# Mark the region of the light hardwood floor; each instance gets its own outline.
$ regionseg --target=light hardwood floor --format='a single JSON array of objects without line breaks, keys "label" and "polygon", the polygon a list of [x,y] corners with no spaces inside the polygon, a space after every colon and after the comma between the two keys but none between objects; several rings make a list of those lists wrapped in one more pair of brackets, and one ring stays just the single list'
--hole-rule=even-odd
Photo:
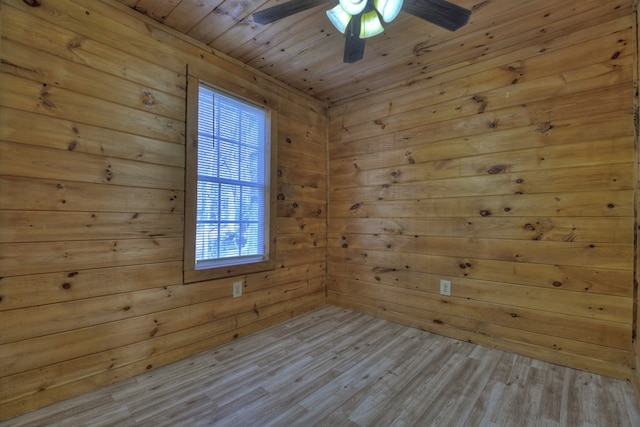
[{"label": "light hardwood floor", "polygon": [[5,422],[0,426],[207,426],[585,426],[640,426],[640,413],[629,383],[567,368],[443,337],[335,307],[324,307],[244,338],[173,364]]}]

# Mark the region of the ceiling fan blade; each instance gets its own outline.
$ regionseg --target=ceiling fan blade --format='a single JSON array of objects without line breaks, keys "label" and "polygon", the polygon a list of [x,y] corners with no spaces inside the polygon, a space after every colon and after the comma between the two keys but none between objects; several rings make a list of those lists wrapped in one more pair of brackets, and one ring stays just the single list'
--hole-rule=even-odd
[{"label": "ceiling fan blade", "polygon": [[361,22],[362,14],[360,13],[352,17],[345,31],[346,36],[345,43],[345,47],[343,59],[343,63],[353,63],[362,59],[364,54],[365,40],[359,37],[360,33]]},{"label": "ceiling fan blade", "polygon": [[260,24],[267,24],[314,7],[331,2],[327,0],[291,0],[286,2],[254,13],[253,15],[253,21]]},{"label": "ceiling fan blade", "polygon": [[450,31],[454,31],[465,25],[468,21],[471,11],[469,10],[444,0],[404,0],[402,8],[403,11],[433,23]]}]

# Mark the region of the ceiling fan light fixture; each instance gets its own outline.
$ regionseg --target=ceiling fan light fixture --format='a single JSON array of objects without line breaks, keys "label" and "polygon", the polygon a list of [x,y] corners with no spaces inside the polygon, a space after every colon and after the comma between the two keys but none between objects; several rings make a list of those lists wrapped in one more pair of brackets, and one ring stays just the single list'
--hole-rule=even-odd
[{"label": "ceiling fan light fixture", "polygon": [[[343,62],[348,63],[354,63],[364,58],[365,39],[385,32],[381,20],[388,23],[395,19],[401,10],[411,15],[425,20],[450,31],[454,31],[467,24],[472,11],[445,0],[407,0],[405,4],[403,0],[339,0],[339,4],[326,12],[327,16],[336,29],[345,35],[345,44]],[[283,0],[282,3],[253,13],[253,21],[259,24],[268,24],[291,15],[325,4],[329,0]]]},{"label": "ceiling fan light fixture", "polygon": [[331,9],[326,11],[326,13],[331,23],[335,26],[337,30],[344,34],[349,23],[352,17],[349,13],[345,11],[339,3],[338,5]]},{"label": "ceiling fan light fixture", "polygon": [[366,12],[362,14],[361,23],[360,38],[363,39],[375,36],[383,32],[384,29],[376,11],[372,10],[373,11]]},{"label": "ceiling fan light fixture", "polygon": [[388,23],[395,19],[401,10],[403,4],[403,0],[374,0],[374,5],[376,9],[379,13],[385,23]]},{"label": "ceiling fan light fixture", "polygon": [[353,16],[358,14],[362,12],[365,8],[369,0],[340,0],[339,4],[347,13]]}]

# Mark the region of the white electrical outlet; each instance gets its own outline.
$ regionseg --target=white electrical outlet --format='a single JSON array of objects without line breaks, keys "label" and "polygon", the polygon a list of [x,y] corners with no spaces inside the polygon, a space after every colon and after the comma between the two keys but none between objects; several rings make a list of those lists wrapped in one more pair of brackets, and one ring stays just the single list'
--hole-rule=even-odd
[{"label": "white electrical outlet", "polygon": [[440,280],[440,294],[446,296],[451,296],[451,281],[447,280]]},{"label": "white electrical outlet", "polygon": [[242,295],[242,289],[243,283],[242,281],[238,281],[233,283],[233,298],[241,297]]}]

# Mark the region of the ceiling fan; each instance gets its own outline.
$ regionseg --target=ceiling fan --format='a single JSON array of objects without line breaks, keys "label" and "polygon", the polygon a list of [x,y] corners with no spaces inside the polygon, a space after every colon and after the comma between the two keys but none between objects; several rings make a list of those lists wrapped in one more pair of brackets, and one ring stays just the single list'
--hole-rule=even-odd
[{"label": "ceiling fan", "polygon": [[[453,32],[468,22],[471,11],[445,0],[339,0],[339,4],[326,12],[329,19],[336,28],[346,36],[343,62],[348,63],[355,63],[363,58],[366,38],[379,34],[384,30],[380,18],[386,23],[390,22],[402,11],[423,19]],[[286,17],[323,4],[334,3],[336,0],[292,0],[254,13],[253,18],[254,22],[261,24],[267,24]]]}]

